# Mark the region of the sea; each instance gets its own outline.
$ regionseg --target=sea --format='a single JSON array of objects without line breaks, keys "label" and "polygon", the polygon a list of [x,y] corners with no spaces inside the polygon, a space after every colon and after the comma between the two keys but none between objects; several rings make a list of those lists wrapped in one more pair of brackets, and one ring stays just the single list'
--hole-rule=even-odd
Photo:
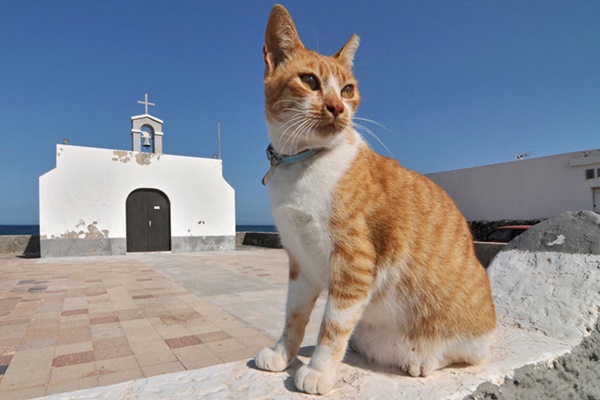
[{"label": "sea", "polygon": [[[39,225],[0,225],[0,236],[5,235],[39,235]],[[275,225],[236,225],[236,231],[239,232],[271,232],[269,233],[277,232]]]},{"label": "sea", "polygon": [[0,236],[5,235],[39,235],[39,225],[0,225]]},{"label": "sea", "polygon": [[276,233],[277,231],[276,227],[273,225],[236,225],[236,232],[261,232]]}]

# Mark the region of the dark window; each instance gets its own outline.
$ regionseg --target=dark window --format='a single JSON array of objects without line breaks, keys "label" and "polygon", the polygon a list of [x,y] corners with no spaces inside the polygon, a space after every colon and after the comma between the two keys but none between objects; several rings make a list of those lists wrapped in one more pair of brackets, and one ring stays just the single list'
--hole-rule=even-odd
[{"label": "dark window", "polygon": [[594,179],[594,169],[588,169],[585,171],[586,179]]}]

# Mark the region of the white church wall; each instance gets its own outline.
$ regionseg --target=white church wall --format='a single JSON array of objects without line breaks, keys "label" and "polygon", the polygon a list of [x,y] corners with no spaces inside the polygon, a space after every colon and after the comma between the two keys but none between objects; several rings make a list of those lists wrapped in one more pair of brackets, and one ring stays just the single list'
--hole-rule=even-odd
[{"label": "white church wall", "polygon": [[[594,188],[600,188],[600,149],[522,160],[499,164],[428,174],[428,177],[437,183],[449,193],[468,220],[537,219],[549,218],[567,211],[594,210]],[[586,179],[586,169],[594,169],[594,179]]]},{"label": "white church wall", "polygon": [[40,228],[42,257],[49,256],[100,254],[126,254],[126,200],[130,193],[141,188],[161,190],[170,200],[171,242],[172,251],[188,251],[230,249],[235,248],[235,207],[234,190],[222,177],[222,160],[176,156],[162,154],[57,145],[57,167],[40,177]]}]

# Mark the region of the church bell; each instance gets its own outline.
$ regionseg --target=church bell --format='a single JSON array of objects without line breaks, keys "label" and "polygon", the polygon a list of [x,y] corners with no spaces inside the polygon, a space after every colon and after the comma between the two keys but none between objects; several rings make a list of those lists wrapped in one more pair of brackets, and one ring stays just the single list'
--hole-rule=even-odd
[{"label": "church bell", "polygon": [[143,137],[143,141],[142,146],[147,148],[151,147],[151,145],[149,135],[145,134]]}]

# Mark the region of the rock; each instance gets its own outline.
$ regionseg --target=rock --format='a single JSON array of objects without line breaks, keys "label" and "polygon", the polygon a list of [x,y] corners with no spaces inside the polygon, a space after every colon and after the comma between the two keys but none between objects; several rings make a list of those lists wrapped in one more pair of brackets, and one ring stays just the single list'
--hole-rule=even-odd
[{"label": "rock", "polygon": [[600,307],[600,216],[592,212],[584,211],[566,213],[538,224],[512,241],[492,262],[488,269],[495,301],[499,327],[505,328],[517,328],[526,335],[539,334],[539,340],[547,340],[540,362],[528,364],[508,375],[505,383],[500,386],[486,383],[466,399],[493,399],[600,398],[600,337],[598,319]]},{"label": "rock", "polygon": [[590,211],[582,211],[578,212],[567,212],[555,218],[550,219],[536,225],[510,242],[504,251],[517,250],[532,252],[556,252],[574,254],[591,254],[600,255],[600,215]]}]

